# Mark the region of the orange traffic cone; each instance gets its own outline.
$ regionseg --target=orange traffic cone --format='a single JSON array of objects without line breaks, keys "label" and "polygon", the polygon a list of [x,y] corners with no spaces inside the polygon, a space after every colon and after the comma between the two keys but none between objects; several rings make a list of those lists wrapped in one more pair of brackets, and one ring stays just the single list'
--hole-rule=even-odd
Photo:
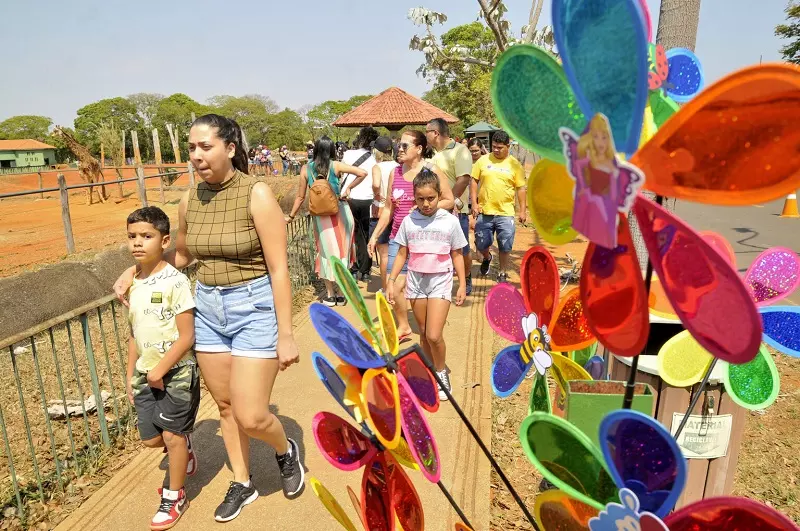
[{"label": "orange traffic cone", "polygon": [[800,218],[800,213],[798,210],[797,197],[798,196],[794,193],[788,195],[786,200],[780,217],[795,218]]}]

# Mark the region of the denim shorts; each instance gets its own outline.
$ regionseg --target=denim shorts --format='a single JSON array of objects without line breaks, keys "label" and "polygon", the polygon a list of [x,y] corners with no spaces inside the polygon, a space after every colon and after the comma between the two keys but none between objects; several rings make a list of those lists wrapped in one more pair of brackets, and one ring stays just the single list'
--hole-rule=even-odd
[{"label": "denim shorts", "polygon": [[497,244],[500,252],[505,253],[511,252],[513,245],[515,233],[515,220],[513,216],[488,215],[482,214],[478,216],[475,227],[475,240],[477,251],[483,251],[487,249],[492,245],[493,239],[496,235]]},{"label": "denim shorts", "polygon": [[[380,234],[376,240],[376,244],[388,244],[391,231],[391,224],[389,224],[384,231]],[[369,237],[371,238],[378,224],[379,218],[371,218],[369,228]]]},{"label": "denim shorts", "polygon": [[278,328],[270,277],[266,275],[241,285],[226,287],[207,286],[197,281],[195,301],[195,329],[196,343],[195,348],[196,352],[217,353],[229,352],[234,356],[253,358],[276,358]]},{"label": "denim shorts", "polygon": [[[393,239],[389,241],[388,254],[387,271],[390,275],[392,270],[394,263],[398,253],[401,246]],[[403,267],[401,271],[402,276],[408,274],[408,261],[406,258],[406,262]]]},{"label": "denim shorts", "polygon": [[465,213],[459,213],[459,220],[461,228],[467,242],[468,242],[466,246],[462,249],[462,254],[465,256],[469,256],[470,252],[469,238],[470,230],[470,215]]}]

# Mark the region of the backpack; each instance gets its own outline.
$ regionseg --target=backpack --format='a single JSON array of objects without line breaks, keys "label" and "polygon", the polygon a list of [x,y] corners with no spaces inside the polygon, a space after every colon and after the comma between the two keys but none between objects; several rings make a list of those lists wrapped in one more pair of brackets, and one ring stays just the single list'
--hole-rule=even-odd
[{"label": "backpack", "polygon": [[309,205],[309,210],[312,215],[317,216],[326,216],[337,215],[339,212],[339,201],[331,185],[328,181],[326,176],[318,175],[310,188]]}]

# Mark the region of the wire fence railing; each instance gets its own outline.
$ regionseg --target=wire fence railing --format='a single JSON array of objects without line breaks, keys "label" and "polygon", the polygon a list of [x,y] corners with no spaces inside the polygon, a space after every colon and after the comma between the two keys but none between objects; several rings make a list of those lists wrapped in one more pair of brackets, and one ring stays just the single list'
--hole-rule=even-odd
[{"label": "wire fence railing", "polygon": [[[0,460],[7,467],[0,467],[0,514],[5,515],[9,509],[25,524],[32,502],[48,502],[67,493],[69,485],[78,478],[95,475],[101,462],[136,428],[135,411],[127,399],[125,380],[128,336],[127,313],[112,294],[0,341]],[[313,282],[314,251],[310,233],[310,217],[304,216],[293,220],[287,227],[288,260],[292,287],[295,292]]]}]

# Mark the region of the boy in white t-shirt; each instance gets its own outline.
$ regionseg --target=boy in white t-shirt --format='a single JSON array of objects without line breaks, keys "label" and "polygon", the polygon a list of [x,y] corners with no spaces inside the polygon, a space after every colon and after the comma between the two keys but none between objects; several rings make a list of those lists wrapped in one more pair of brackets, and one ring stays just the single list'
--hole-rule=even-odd
[{"label": "boy in white t-shirt", "polygon": [[[416,208],[404,218],[394,240],[401,246],[388,281],[392,283],[401,272],[408,256],[408,271],[406,283],[406,297],[410,302],[420,333],[421,344],[426,354],[432,359],[440,380],[450,393],[451,388],[446,365],[446,347],[442,333],[450,307],[454,268],[459,281],[459,286],[456,296],[456,306],[464,303],[466,292],[464,262],[462,250],[467,244],[458,219],[449,212],[439,209],[440,188],[438,176],[427,168],[423,168],[413,181]],[[387,291],[388,301],[394,303],[394,290],[390,287]],[[440,400],[447,400],[447,395],[440,386],[439,393]]]},{"label": "boy in white t-shirt", "polygon": [[168,216],[158,207],[145,207],[132,212],[127,219],[128,248],[137,263],[137,273],[128,294],[130,334],[128,350],[127,383],[129,400],[134,404],[138,418],[138,428],[144,445],[151,448],[164,448],[169,458],[169,486],[158,490],[162,500],[150,525],[151,530],[169,529],[175,525],[189,504],[184,488],[185,477],[196,473],[197,463],[189,435],[193,429],[200,399],[199,376],[193,351],[194,339],[194,302],[188,278],[161,258],[170,243],[170,225]]}]

